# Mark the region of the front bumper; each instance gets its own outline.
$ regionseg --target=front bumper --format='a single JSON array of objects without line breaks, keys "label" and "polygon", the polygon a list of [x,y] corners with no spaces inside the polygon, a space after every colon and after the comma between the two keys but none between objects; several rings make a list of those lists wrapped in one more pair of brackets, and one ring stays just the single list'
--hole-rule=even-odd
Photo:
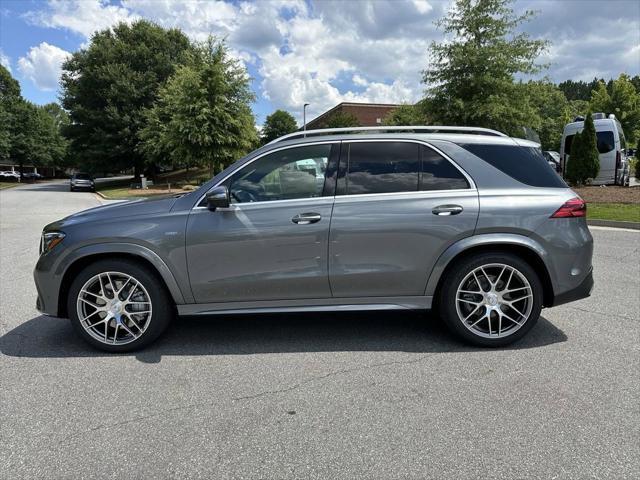
[{"label": "front bumper", "polygon": [[588,274],[578,286],[570,290],[554,296],[553,302],[551,306],[556,306],[582,299],[590,296],[594,285],[593,274],[593,270],[591,269]]}]

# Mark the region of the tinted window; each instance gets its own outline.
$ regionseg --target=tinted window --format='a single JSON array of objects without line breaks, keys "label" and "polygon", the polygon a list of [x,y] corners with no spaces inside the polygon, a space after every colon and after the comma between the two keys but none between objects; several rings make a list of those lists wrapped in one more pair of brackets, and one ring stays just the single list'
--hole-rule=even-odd
[{"label": "tinted window", "polygon": [[225,183],[229,188],[233,203],[241,203],[318,197],[322,196],[325,173],[331,150],[331,144],[290,148],[267,155],[249,164],[234,175]]},{"label": "tinted window", "polygon": [[348,152],[346,194],[365,194],[416,191],[418,190],[420,166],[419,151],[419,145],[415,143],[401,142],[361,142],[349,144]]},{"label": "tinted window", "polygon": [[461,146],[494,167],[522,183],[537,187],[566,188],[566,184],[548,164],[539,148],[507,145],[461,144]]},{"label": "tinted window", "polygon": [[420,190],[438,190],[461,189],[469,188],[469,184],[463,174],[449,161],[432,149],[422,145],[422,169],[420,186]]},{"label": "tinted window", "polygon": [[597,146],[598,152],[602,154],[607,153],[614,150],[615,146],[614,135],[613,131],[602,131],[596,133],[597,137]]},{"label": "tinted window", "polygon": [[565,137],[564,150],[564,154],[566,155],[570,155],[571,148],[573,140],[573,139],[575,135],[569,135]]},{"label": "tinted window", "polygon": [[[597,149],[600,154],[607,153],[615,149],[614,133],[611,131],[602,131],[596,132],[597,142]],[[565,138],[564,153],[570,156],[571,146],[575,135],[570,135]]]},{"label": "tinted window", "polygon": [[90,180],[90,175],[85,173],[78,173],[73,176],[77,179],[86,180]]}]

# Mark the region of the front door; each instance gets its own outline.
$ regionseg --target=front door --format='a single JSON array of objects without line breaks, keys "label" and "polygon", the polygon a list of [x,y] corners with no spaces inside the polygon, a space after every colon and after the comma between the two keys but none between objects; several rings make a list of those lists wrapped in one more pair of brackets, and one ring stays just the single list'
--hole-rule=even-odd
[{"label": "front door", "polygon": [[205,208],[195,208],[189,218],[187,228],[187,263],[192,290],[197,303],[204,303],[315,298],[330,298],[327,264],[327,247],[334,191],[325,191],[324,181],[328,163],[333,151],[338,155],[339,143],[329,143],[286,148],[259,158],[242,167],[223,183],[229,188],[233,200],[230,208],[211,211]]},{"label": "front door", "polygon": [[395,141],[374,142],[363,141],[343,143],[339,169],[338,184],[332,218],[329,249],[329,269],[331,286],[334,297],[423,296],[425,291],[427,279],[435,262],[445,249],[459,239],[473,234],[478,216],[478,194],[462,171],[432,148],[418,143]]}]

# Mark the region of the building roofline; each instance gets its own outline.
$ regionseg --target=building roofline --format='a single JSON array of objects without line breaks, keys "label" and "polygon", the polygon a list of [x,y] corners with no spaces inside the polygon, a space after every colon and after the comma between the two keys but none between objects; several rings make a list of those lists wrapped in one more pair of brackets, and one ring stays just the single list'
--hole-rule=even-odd
[{"label": "building roofline", "polygon": [[341,107],[345,106],[364,107],[369,107],[373,108],[378,107],[387,107],[396,108],[402,106],[402,104],[388,104],[370,103],[348,102],[341,102],[330,109],[319,115],[311,120],[307,122],[307,125],[312,124],[320,119],[329,115],[333,112]]}]

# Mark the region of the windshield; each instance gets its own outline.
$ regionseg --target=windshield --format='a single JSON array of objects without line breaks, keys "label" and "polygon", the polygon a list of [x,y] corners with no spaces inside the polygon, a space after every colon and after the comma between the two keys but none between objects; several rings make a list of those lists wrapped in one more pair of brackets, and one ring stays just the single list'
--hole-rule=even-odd
[{"label": "windshield", "polygon": [[90,180],[91,178],[91,176],[89,174],[85,173],[78,173],[74,175],[75,180],[76,179],[85,180]]}]

